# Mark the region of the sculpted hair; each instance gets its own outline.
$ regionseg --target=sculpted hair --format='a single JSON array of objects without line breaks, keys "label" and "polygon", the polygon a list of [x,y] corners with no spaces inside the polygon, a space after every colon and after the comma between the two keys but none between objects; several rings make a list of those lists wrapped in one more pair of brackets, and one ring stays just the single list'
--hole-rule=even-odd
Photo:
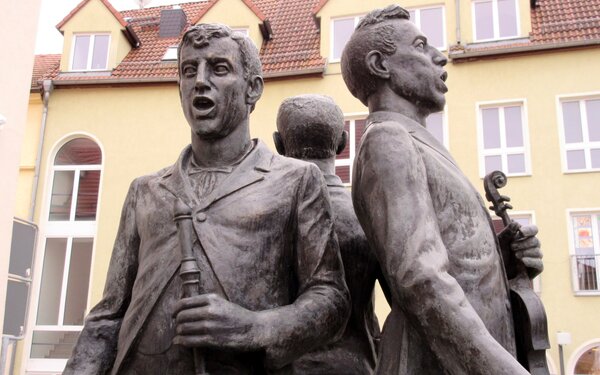
[{"label": "sculpted hair", "polygon": [[217,38],[229,37],[238,45],[242,61],[244,72],[243,76],[247,80],[254,76],[262,76],[262,69],[258,50],[250,38],[238,32],[233,32],[227,25],[216,24],[200,24],[190,27],[183,36],[178,48],[178,70],[181,75],[181,70],[180,58],[182,49],[191,45],[194,48],[202,48],[208,45],[212,39]]},{"label": "sculpted hair", "polygon": [[286,98],[280,106],[277,117],[277,129],[281,136],[287,156],[299,159],[326,159],[336,155],[336,151],[343,135],[344,127],[344,117],[342,112],[331,97],[320,95],[309,94]]},{"label": "sculpted hair", "polygon": [[365,105],[367,105],[367,100],[370,95],[377,90],[380,80],[372,76],[366,64],[366,57],[370,52],[375,50],[380,52],[385,55],[391,55],[395,53],[396,49],[394,33],[396,29],[386,21],[398,19],[410,20],[410,16],[409,12],[403,8],[397,5],[391,5],[385,8],[373,10],[362,19],[357,26],[351,38],[342,52],[341,61],[342,76],[350,92]]}]

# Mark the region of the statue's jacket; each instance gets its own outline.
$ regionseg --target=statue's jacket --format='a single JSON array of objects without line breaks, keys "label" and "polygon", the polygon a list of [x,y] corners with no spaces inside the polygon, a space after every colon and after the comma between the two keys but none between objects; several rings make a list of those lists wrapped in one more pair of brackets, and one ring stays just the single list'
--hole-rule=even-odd
[{"label": "statue's jacket", "polygon": [[115,374],[140,373],[130,361],[138,349],[164,340],[164,334],[170,335],[168,327],[139,336],[152,315],[170,307],[155,306],[172,279],[176,278],[181,259],[176,225],[173,220],[174,204],[178,198],[192,208],[193,225],[199,241],[193,243],[201,274],[201,292],[216,293],[243,307],[253,311],[277,309],[279,319],[274,320],[270,328],[277,333],[277,340],[260,353],[215,352],[229,367],[221,369],[207,354],[208,369],[217,374],[280,374],[290,372],[290,363],[304,352],[329,341],[343,330],[348,314],[349,298],[333,227],[330,204],[323,179],[317,167],[311,164],[275,155],[259,141],[246,158],[206,197],[198,197],[191,193],[186,167],[192,154],[189,145],[183,152],[176,164],[155,174],[138,178],[132,183],[123,208],[121,220],[111,259],[103,298],[89,313],[82,332],[64,374]]},{"label": "statue's jacket", "polygon": [[293,367],[295,375],[368,375],[373,374],[377,361],[377,350],[380,333],[379,323],[374,312],[374,292],[375,281],[379,281],[385,293],[387,291],[376,256],[371,249],[354,211],[351,195],[349,190],[336,175],[324,174],[334,214],[334,225],[344,266],[346,280],[351,296],[351,315],[341,339],[305,355],[295,362]]},{"label": "statue's jacket", "polygon": [[486,207],[478,193],[444,147],[420,124],[398,113],[374,111],[367,120],[367,127],[354,166],[352,196],[357,215],[376,254],[392,294],[392,310],[383,328],[377,373],[382,375],[445,374],[527,374],[515,359],[515,340],[508,286],[501,253]]}]

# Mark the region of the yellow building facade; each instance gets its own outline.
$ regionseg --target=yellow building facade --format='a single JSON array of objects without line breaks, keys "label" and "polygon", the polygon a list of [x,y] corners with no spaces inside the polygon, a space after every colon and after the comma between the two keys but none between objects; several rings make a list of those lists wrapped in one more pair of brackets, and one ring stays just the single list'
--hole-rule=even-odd
[{"label": "yellow building facade", "polygon": [[[344,112],[351,137],[348,153],[339,159],[338,173],[348,175],[367,109],[347,91],[340,73],[339,52],[348,29],[371,9],[391,4],[380,0],[281,1],[278,8],[268,1],[217,0],[118,13],[104,0],[85,0],[59,26],[65,37],[61,62],[41,78],[54,86],[45,105],[37,93],[31,96],[27,139],[23,149],[17,208],[24,219],[34,203],[30,198],[38,144],[43,143],[33,220],[39,228],[27,325],[16,366],[21,374],[55,374],[63,369],[73,337],[80,330],[83,316],[101,297],[124,198],[131,180],[174,163],[183,147],[189,143],[189,130],[181,111],[176,80],[176,62],[164,56],[179,36],[156,39],[164,15],[186,16],[184,24],[219,21],[246,31],[261,51],[266,77],[265,90],[250,119],[251,134],[273,147],[272,139],[278,106],[285,97],[308,93],[331,95]],[[400,4],[410,10],[412,19],[449,58],[447,106],[430,124],[469,178],[483,195],[483,174],[492,169],[502,169],[510,178],[502,192],[512,198],[515,218],[539,226],[545,269],[535,285],[546,307],[552,349],[548,352],[553,373],[559,373],[557,332],[570,333],[571,341],[563,346],[566,374],[591,374],[600,369],[600,270],[600,193],[600,91],[598,35],[588,30],[588,35],[570,39],[559,33],[572,24],[561,27],[546,20],[567,15],[574,10],[561,8],[561,1],[489,0],[406,0]],[[376,308],[382,323],[389,309],[379,293]],[[77,58],[89,65],[100,64],[96,69],[74,69]],[[281,19],[291,16],[307,18],[297,25]],[[295,34],[300,42],[287,47],[284,39]],[[90,36],[86,44],[76,45],[76,35]],[[86,209],[83,202],[95,194],[97,201]],[[44,125],[41,114],[46,104],[48,114]],[[310,33],[293,27],[315,27]],[[108,35],[108,47],[104,42],[98,35]],[[103,60],[93,57],[106,50]]]}]

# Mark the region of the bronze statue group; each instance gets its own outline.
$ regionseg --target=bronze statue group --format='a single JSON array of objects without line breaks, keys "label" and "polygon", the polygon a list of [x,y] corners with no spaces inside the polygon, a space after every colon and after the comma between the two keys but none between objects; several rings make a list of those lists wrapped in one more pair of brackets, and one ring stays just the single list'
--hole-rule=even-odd
[{"label": "bronze statue group", "polygon": [[[496,237],[486,205],[446,149],[424,127],[427,115],[444,109],[446,88],[445,58],[409,20],[408,12],[397,5],[373,11],[362,19],[341,56],[342,75],[350,92],[369,108],[367,127],[355,160],[351,192],[335,174],[335,157],[347,144],[343,113],[329,96],[303,95],[286,99],[279,108],[274,139],[279,156],[270,151],[262,141],[250,138],[248,117],[264,90],[258,50],[247,37],[218,24],[201,24],[191,27],[183,36],[178,52],[180,104],[191,129],[191,143],[172,166],[133,181],[126,197],[102,299],[90,312],[64,374],[214,375],[245,374],[383,374],[528,374],[518,361],[507,270],[517,263],[533,278],[543,270],[536,227],[513,227]],[[381,330],[373,310],[373,288],[378,279],[392,309]]]}]

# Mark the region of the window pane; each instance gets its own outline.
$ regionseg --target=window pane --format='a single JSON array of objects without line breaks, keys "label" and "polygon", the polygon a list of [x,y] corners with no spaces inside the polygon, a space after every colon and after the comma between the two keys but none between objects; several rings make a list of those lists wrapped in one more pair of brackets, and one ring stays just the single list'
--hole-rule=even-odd
[{"label": "window pane", "polygon": [[562,103],[565,140],[566,143],[575,143],[582,142],[583,140],[580,111],[579,102],[566,102]]},{"label": "window pane", "polygon": [[500,37],[508,37],[517,36],[517,17],[516,0],[498,0],[498,6],[499,28]]},{"label": "window pane", "polygon": [[427,117],[426,122],[426,127],[429,132],[443,145],[444,144],[443,129],[443,112],[437,112],[439,113],[434,113]]},{"label": "window pane", "polygon": [[366,121],[365,119],[361,119],[359,120],[355,120],[355,154],[357,153],[360,146],[362,137],[364,133],[366,126]]},{"label": "window pane", "polygon": [[4,317],[3,334],[18,336],[22,334],[22,329],[24,325],[26,312],[29,284],[24,282],[16,281],[8,279],[7,286]]},{"label": "window pane", "polygon": [[429,44],[434,46],[438,48],[441,48],[445,46],[443,34],[443,14],[441,6],[440,8],[423,9],[420,13],[420,27],[422,32],[427,36]]},{"label": "window pane", "polygon": [[53,165],[80,165],[101,164],[102,160],[102,154],[100,149],[94,141],[86,138],[76,138],[63,145],[57,154]]},{"label": "window pane", "polygon": [[350,183],[351,178],[350,173],[350,167],[348,166],[336,166],[335,168],[335,172],[337,176],[339,176],[343,183]]},{"label": "window pane", "polygon": [[80,176],[76,210],[75,216],[75,220],[96,220],[96,215],[98,198],[100,177],[100,171],[81,171]]},{"label": "window pane", "polygon": [[58,319],[65,258],[67,242],[66,238],[48,238],[46,242],[46,248],[44,257],[37,318],[37,325],[55,325],[59,323]]},{"label": "window pane", "polygon": [[589,134],[589,140],[593,142],[600,141],[600,100],[587,100],[586,103],[587,120],[588,124]]},{"label": "window pane", "polygon": [[507,155],[507,165],[508,173],[524,173],[526,172],[525,165],[525,159],[524,154],[513,154],[511,155]]},{"label": "window pane", "polygon": [[591,168],[600,168],[600,149],[592,149],[590,150],[591,156]]},{"label": "window pane", "polygon": [[74,41],[75,44],[73,52],[72,69],[75,70],[85,70],[87,67],[88,54],[89,50],[90,36],[75,36]]},{"label": "window pane", "polygon": [[350,156],[350,141],[349,137],[350,131],[350,121],[345,121],[344,124],[344,129],[348,134],[348,138],[346,144],[346,146],[342,152],[336,156],[336,159],[340,160],[341,159],[348,159]]},{"label": "window pane", "polygon": [[475,15],[476,40],[491,39],[494,37],[493,26],[493,20],[492,1],[483,1],[474,3]]},{"label": "window pane", "polygon": [[507,147],[521,147],[524,145],[523,138],[522,120],[521,111],[521,106],[514,106],[510,107],[505,107],[504,110]]},{"label": "window pane", "polygon": [[495,156],[486,156],[485,159],[485,173],[487,174],[494,171],[498,170],[502,170],[502,165],[501,156],[497,155]]},{"label": "window pane", "polygon": [[49,359],[68,359],[71,355],[74,346],[80,333],[76,331],[41,331],[37,330],[33,332],[32,344],[30,358]]},{"label": "window pane", "polygon": [[344,47],[349,40],[354,30],[354,17],[349,19],[335,20],[333,22],[333,59],[339,59],[341,56]]},{"label": "window pane", "polygon": [[572,151],[567,151],[567,166],[568,170],[586,169],[584,150],[570,150]]},{"label": "window pane", "polygon": [[108,52],[109,42],[109,35],[96,35],[94,39],[93,55],[92,60],[92,69],[106,69],[107,65]]},{"label": "window pane", "polygon": [[70,214],[73,189],[74,171],[55,171],[54,176],[51,199],[50,205],[49,220],[52,221],[66,221],[70,219]]},{"label": "window pane", "polygon": [[499,116],[499,112],[498,108],[488,108],[486,109],[482,109],[483,133],[484,139],[484,149],[499,148],[500,146],[500,137]]},{"label": "window pane", "polygon": [[64,320],[64,325],[83,325],[84,314],[87,303],[89,281],[92,252],[93,239],[80,239],[73,239],[67,286]]}]

